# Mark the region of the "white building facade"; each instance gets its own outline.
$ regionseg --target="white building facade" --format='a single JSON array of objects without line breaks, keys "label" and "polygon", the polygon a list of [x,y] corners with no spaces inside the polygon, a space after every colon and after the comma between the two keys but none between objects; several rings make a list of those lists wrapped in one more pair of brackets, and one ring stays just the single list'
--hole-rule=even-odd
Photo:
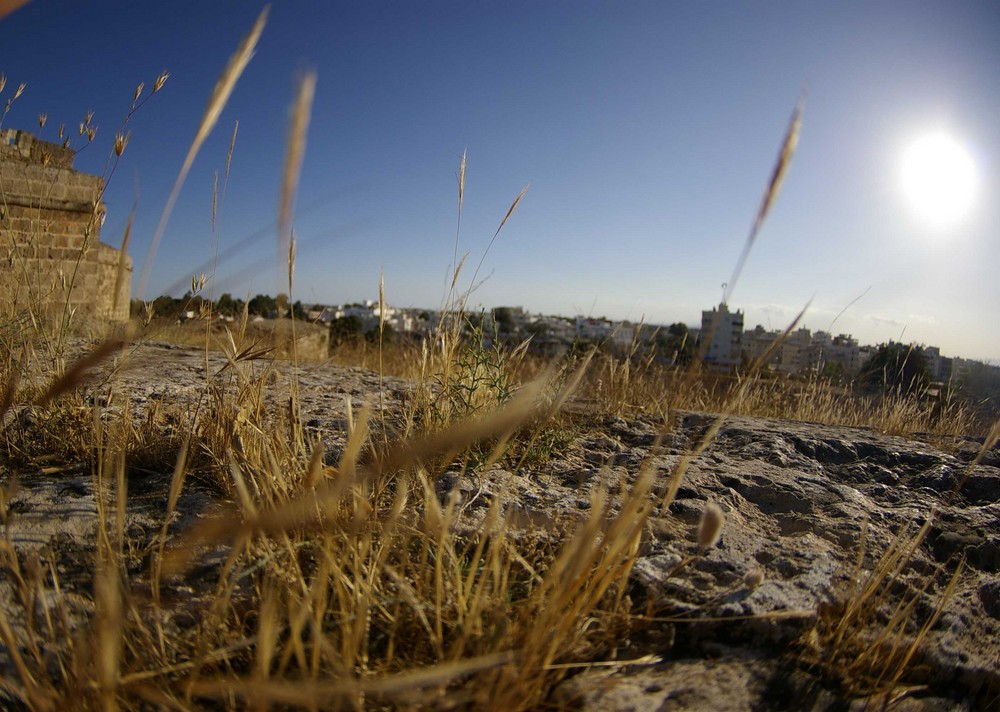
[{"label": "white building facade", "polygon": [[722,368],[733,368],[741,363],[744,316],[742,311],[731,312],[725,302],[710,311],[702,311],[701,337],[708,340],[707,347],[703,344],[702,348],[706,364]]}]

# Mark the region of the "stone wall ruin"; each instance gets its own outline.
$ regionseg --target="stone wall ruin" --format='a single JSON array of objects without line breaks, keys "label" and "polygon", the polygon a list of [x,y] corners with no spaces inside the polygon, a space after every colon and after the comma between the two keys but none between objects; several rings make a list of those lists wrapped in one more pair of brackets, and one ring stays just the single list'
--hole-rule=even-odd
[{"label": "stone wall ruin", "polygon": [[42,140],[25,131],[0,129],[0,295],[0,302],[7,313],[61,314],[67,304],[75,313],[104,320],[123,321],[128,319],[132,260],[121,251],[99,241],[99,232],[106,212],[102,201],[103,179],[73,170],[74,150]]}]

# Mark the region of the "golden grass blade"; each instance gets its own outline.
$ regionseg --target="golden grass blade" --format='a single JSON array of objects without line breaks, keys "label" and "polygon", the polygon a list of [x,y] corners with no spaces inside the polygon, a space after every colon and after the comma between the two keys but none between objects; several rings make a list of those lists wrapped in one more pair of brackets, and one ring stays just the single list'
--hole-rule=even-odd
[{"label": "golden grass blade", "polygon": [[312,489],[318,484],[323,474],[323,464],[324,448],[322,438],[319,438],[313,448],[308,464],[305,485],[306,489]]},{"label": "golden grass blade", "polygon": [[224,177],[224,184],[228,183],[228,179],[230,175],[231,166],[239,125],[239,121],[235,120],[234,127],[227,155]]},{"label": "golden grass blade", "polygon": [[379,410],[382,427],[383,438],[387,438],[388,434],[385,425],[386,412],[385,403],[384,370],[384,342],[386,319],[386,312],[387,306],[385,296],[385,290],[384,269],[380,271],[379,292],[379,332],[378,347],[379,369]]},{"label": "golden grass blade", "polygon": [[521,190],[514,200],[496,231],[493,240],[498,235],[513,214],[522,198],[526,193],[530,186],[531,185],[526,185]]},{"label": "golden grass blade", "polygon": [[279,632],[278,611],[279,603],[277,594],[273,587],[268,586],[264,593],[258,616],[258,625],[257,644],[255,648],[256,660],[255,671],[257,679],[266,680],[269,676],[271,666],[277,647]]},{"label": "golden grass blade", "polygon": [[233,458],[230,462],[230,471],[234,486],[237,493],[242,510],[249,516],[255,515],[257,510],[242,472],[239,466]]},{"label": "golden grass blade", "polygon": [[454,269],[451,282],[450,291],[454,291],[458,279],[462,269],[465,263],[468,258],[468,253],[465,253]]},{"label": "golden grass blade", "polygon": [[753,225],[752,234],[755,237],[766,218],[780,190],[781,185],[797,146],[800,133],[804,106],[804,97],[801,97],[795,109],[783,142],[781,151]]},{"label": "golden grass blade", "polygon": [[925,639],[929,631],[933,629],[953,595],[966,564],[964,556],[959,562],[954,573],[939,598],[939,602],[931,616],[924,623],[906,651],[903,659],[897,667],[896,671],[890,683],[890,691],[898,685],[900,680],[909,667],[911,661]]},{"label": "golden grass blade", "polygon": [[175,510],[187,473],[187,460],[190,444],[190,434],[184,440],[179,451],[172,476],[168,494],[168,499],[165,520],[169,520]]},{"label": "golden grass blade", "polygon": [[464,193],[467,163],[467,149],[464,150],[461,158],[457,180],[458,184],[458,196],[457,219],[454,252],[453,260],[452,264],[453,268],[457,268],[458,262],[458,248],[461,231],[461,220],[464,202]]},{"label": "golden grass blade", "polygon": [[[184,440],[177,457],[169,489],[167,507],[162,527],[159,533],[152,580],[152,592],[154,604],[159,606],[160,600],[160,585],[164,555],[169,527],[178,502],[187,472],[187,461],[190,444],[190,434]],[[165,643],[162,626],[158,624],[157,629],[161,651],[166,652]]]},{"label": "golden grass blade", "polygon": [[497,237],[511,217],[529,188],[530,184],[523,187],[514,200],[499,225],[494,235],[491,239],[478,264],[471,281],[471,285],[475,286],[478,274]]},{"label": "golden grass blade", "polygon": [[974,465],[979,465],[984,457],[997,443],[1000,438],[1000,418],[993,425],[985,438],[982,446],[976,456],[973,462]]},{"label": "golden grass blade", "polygon": [[115,282],[113,292],[112,307],[114,308],[120,303],[121,293],[124,282],[125,263],[136,212],[136,206],[133,202],[130,212],[123,237],[116,271]]},{"label": "golden grass blade", "polygon": [[139,284],[138,294],[143,294],[150,274],[154,257],[168,221],[188,173],[200,149],[217,122],[234,89],[237,82],[252,58],[267,19],[269,6],[265,6],[251,30],[244,38],[217,81],[194,138],[189,148],[163,211],[147,255]]},{"label": "golden grass blade", "polygon": [[18,357],[16,364],[0,396],[0,427],[3,424],[5,415],[13,403],[17,388],[20,378],[20,374],[24,364],[25,354],[23,349]]},{"label": "golden grass blade", "polygon": [[38,405],[44,405],[85,382],[88,372],[128,345],[127,341],[120,339],[110,339],[101,343],[93,350],[79,359],[69,367],[63,376],[55,380],[41,397],[36,401]]},{"label": "golden grass blade", "polygon": [[985,437],[983,443],[974,459],[965,467],[963,475],[959,481],[955,486],[947,499],[945,504],[950,504],[958,493],[964,486],[974,468],[978,467],[987,453],[1000,441],[1000,418],[992,426]]},{"label": "golden grass blade", "polygon": [[830,323],[826,330],[828,333],[832,333],[833,327],[840,317],[849,310],[852,306],[863,298],[872,289],[874,285],[869,285],[862,293],[853,299],[841,309]]},{"label": "golden grass blade", "polygon": [[315,92],[316,72],[307,72],[299,81],[295,102],[292,108],[287,144],[280,199],[278,229],[279,245],[283,253],[288,251],[284,248],[290,238],[290,229],[292,218],[294,201],[306,146],[306,140],[312,104]]},{"label": "golden grass blade", "polygon": [[368,437],[370,430],[370,420],[373,406],[367,404],[363,406],[357,418],[354,417],[352,400],[348,397],[346,410],[348,430],[347,432],[348,438],[338,463],[338,472],[351,478],[355,476],[357,463]]},{"label": "golden grass blade", "polygon": [[766,350],[752,365],[751,372],[755,373],[760,370],[777,351],[798,325],[810,307],[812,300],[810,299],[803,308],[778,338],[771,343]]},{"label": "golden grass blade", "polygon": [[548,670],[577,669],[589,670],[596,668],[617,668],[641,666],[655,666],[661,664],[665,659],[661,656],[650,654],[641,657],[629,660],[611,660],[580,663],[566,663],[549,665],[544,668]]},{"label": "golden grass blade", "polygon": [[467,149],[463,151],[460,164],[458,178],[458,209],[460,215],[462,210],[464,201],[464,193],[467,163]]},{"label": "golden grass blade", "polygon": [[97,635],[98,649],[97,654],[98,680],[102,697],[103,709],[109,711],[118,709],[116,697],[120,674],[119,662],[122,642],[122,603],[118,571],[106,555],[103,561],[99,561],[97,574],[95,578],[95,603],[97,622]]},{"label": "golden grass blade", "polygon": [[385,315],[386,309],[385,290],[384,269],[380,271],[379,292],[379,331],[383,333],[386,321]]},{"label": "golden grass blade", "polygon": [[795,108],[783,141],[780,153],[744,247],[724,292],[723,302],[728,302],[762,226],[776,198],[797,146],[801,128],[805,97],[803,93]]},{"label": "golden grass blade", "polygon": [[15,634],[6,613],[0,610],[0,639],[5,645],[19,679],[24,684],[24,689],[19,688],[10,681],[4,680],[2,684],[11,692],[25,701],[41,701],[41,692],[39,683],[32,674],[27,662],[21,653],[20,636]]},{"label": "golden grass blade", "polygon": [[542,384],[535,382],[526,386],[511,402],[501,409],[486,416],[461,422],[442,431],[397,445],[377,462],[376,469],[381,472],[392,472],[448,453],[459,452],[470,445],[488,438],[498,436],[513,430],[527,422],[539,412],[538,399]]},{"label": "golden grass blade", "polygon": [[[23,5],[27,4],[28,0],[0,0],[0,20],[13,12]],[[2,84],[0,84],[0,91],[2,91]]]},{"label": "golden grass blade", "polygon": [[[179,546],[165,556],[162,572],[166,575],[175,575],[187,570],[202,544],[232,540],[253,532],[279,533],[298,528],[316,526],[322,519],[324,509],[335,507],[350,478],[360,443],[365,439],[370,408],[366,407],[359,432],[364,431],[364,437],[358,438],[356,432],[349,440],[339,466],[340,477],[330,485],[317,487],[315,492],[296,498],[267,511],[257,511],[242,474],[234,462],[231,472],[242,510],[242,519],[232,513],[203,521],[190,529]],[[527,422],[539,412],[537,401],[542,385],[536,382],[525,387],[518,396],[502,409],[482,418],[459,423],[441,432],[396,445],[365,469],[365,476],[374,478],[381,474],[391,473],[442,455],[458,452],[475,443],[510,432]]]},{"label": "golden grass blade", "polygon": [[125,525],[127,502],[126,452],[123,448],[119,453],[114,464],[115,474],[115,493],[116,497],[115,528],[117,552],[120,561],[123,554],[125,542]]},{"label": "golden grass blade", "polygon": [[[288,243],[287,263],[288,271],[287,275],[290,301],[293,292],[295,264],[296,260],[297,241],[293,230]],[[289,311],[294,321],[294,305],[289,303]],[[294,339],[294,322],[293,324],[293,341]]]},{"label": "golden grass blade", "polygon": [[332,706],[334,702],[362,693],[368,695],[389,697],[424,688],[440,686],[466,675],[509,664],[515,659],[512,652],[502,652],[462,661],[445,663],[369,681],[341,680],[326,682],[309,681],[247,680],[235,678],[197,681],[190,685],[190,692],[194,697],[229,698],[232,694],[242,699],[277,705],[288,705],[309,708]]}]

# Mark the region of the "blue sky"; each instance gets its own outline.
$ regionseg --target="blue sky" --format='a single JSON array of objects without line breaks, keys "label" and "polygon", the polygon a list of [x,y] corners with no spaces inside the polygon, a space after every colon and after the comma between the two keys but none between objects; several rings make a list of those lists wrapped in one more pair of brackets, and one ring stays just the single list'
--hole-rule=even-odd
[{"label": "blue sky", "polygon": [[[779,198],[729,302],[746,311],[746,324],[782,328],[811,297],[807,326],[826,330],[842,307],[872,288],[832,326],[873,344],[895,338],[938,345],[945,354],[1000,360],[1000,206],[1000,131],[1000,5],[994,2],[773,3],[557,2],[287,2],[274,3],[257,53],[191,172],[155,260],[146,299],[189,280],[220,249],[247,242],[216,268],[215,293],[275,293],[284,289],[275,228],[288,113],[298,72],[312,68],[319,78],[294,223],[300,246],[294,296],[306,302],[340,302],[375,297],[382,269],[390,303],[431,308],[441,304],[456,234],[456,173],[462,151],[469,154],[460,248],[475,266],[514,197],[529,182],[530,190],[487,256],[472,305],[522,305],[532,311],[695,323],[719,298],[747,235],[796,99],[809,86],[800,145]],[[99,174],[136,85],[168,69],[170,81],[131,121],[132,139],[106,193],[109,215],[101,239],[118,246],[134,196],[140,201],[132,246],[136,284],[161,211],[219,72],[263,6],[252,2],[90,2],[35,0],[0,21],[0,68],[11,86],[28,84],[3,123],[54,140],[59,123],[74,127],[92,109],[98,138],[77,156],[77,168]],[[929,130],[945,130],[968,150],[979,183],[972,211],[958,224],[933,229],[917,218],[899,193],[898,164],[908,143]],[[214,235],[211,223],[212,178],[223,171],[234,123],[239,129],[230,178]],[[38,129],[37,113],[48,114],[46,128]]]}]

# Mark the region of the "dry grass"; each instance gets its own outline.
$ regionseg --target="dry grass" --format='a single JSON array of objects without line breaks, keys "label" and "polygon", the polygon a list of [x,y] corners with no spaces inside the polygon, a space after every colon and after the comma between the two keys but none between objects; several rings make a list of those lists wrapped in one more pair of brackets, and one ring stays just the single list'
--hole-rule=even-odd
[{"label": "dry grass", "polygon": [[[721,415],[692,456],[706,449],[730,413],[870,425],[890,433],[918,428],[943,435],[965,428],[961,409],[938,417],[909,399],[862,402],[816,381],[793,385],[763,378],[758,365],[735,382],[696,370],[666,371],[636,351],[623,359],[594,351],[550,363],[528,355],[526,345],[512,350],[486,347],[480,334],[467,335],[467,302],[479,272],[463,290],[458,240],[443,321],[433,339],[416,343],[365,342],[338,346],[332,359],[408,378],[418,385],[408,409],[390,429],[381,411],[350,412],[346,445],[337,463],[324,464],[322,443],[304,435],[293,384],[288,408],[270,408],[270,370],[281,355],[307,362],[298,338],[308,325],[290,323],[290,334],[257,332],[246,316],[223,328],[152,323],[100,342],[69,363],[61,324],[57,341],[44,321],[9,304],[1,331],[7,353],[1,367],[4,454],[11,461],[84,461],[93,474],[99,503],[92,592],[83,613],[64,592],[60,575],[18,555],[5,517],[0,553],[15,603],[0,615],[0,636],[11,663],[0,685],[8,699],[35,709],[350,708],[532,709],[545,704],[552,688],[578,665],[615,657],[618,640],[648,619],[634,611],[626,588],[648,518],[670,504],[691,458],[681,459],[664,496],[654,496],[656,470],[644,464],[614,508],[607,486],[598,487],[579,516],[525,526],[496,497],[475,528],[464,521],[458,493],[442,493],[435,483],[446,470],[488,466],[507,454],[522,462],[551,432],[553,419],[569,399],[602,414],[658,413],[667,421],[676,409],[716,412]],[[912,638],[903,635],[914,601],[905,599],[884,625],[874,614],[889,598],[889,584],[901,578],[924,530],[915,537],[900,537],[866,581],[859,575],[840,608],[825,609],[809,643],[850,694],[889,689],[901,681],[932,619]],[[175,414],[174,436],[158,435],[161,414],[140,411],[112,382],[106,402],[81,396],[89,372],[124,350],[124,360],[150,339],[174,339],[225,352],[228,366],[206,376],[204,394],[193,411]],[[128,482],[138,461],[170,476],[162,525],[151,541],[134,541],[125,529]],[[160,220],[152,255],[189,168],[250,57],[267,17],[263,13],[220,78]],[[295,264],[291,217],[314,79],[306,78],[295,103],[279,224],[291,295]],[[194,471],[228,494],[226,509],[182,531],[174,525],[181,494]],[[728,288],[732,288],[789,164],[801,121],[797,109],[749,240]],[[698,557],[717,542],[722,511],[709,507],[699,531]],[[496,240],[526,193],[520,191],[492,238]],[[465,156],[459,170],[458,217],[464,200]],[[12,416],[31,410],[33,425]]]},{"label": "dry grass", "polygon": [[[950,570],[943,564],[930,575],[916,575],[909,570],[911,561],[933,524],[932,516],[914,532],[912,528],[900,531],[867,575],[863,573],[864,541],[861,547],[855,569],[832,601],[820,606],[817,626],[804,637],[804,659],[819,669],[826,678],[835,681],[847,696],[881,697],[890,700],[929,632],[937,621],[952,595],[964,568],[964,559]],[[915,633],[909,632],[917,618],[915,611],[923,595],[938,590],[938,603],[932,614],[920,623]],[[903,595],[893,595],[893,588],[903,589]]]}]

